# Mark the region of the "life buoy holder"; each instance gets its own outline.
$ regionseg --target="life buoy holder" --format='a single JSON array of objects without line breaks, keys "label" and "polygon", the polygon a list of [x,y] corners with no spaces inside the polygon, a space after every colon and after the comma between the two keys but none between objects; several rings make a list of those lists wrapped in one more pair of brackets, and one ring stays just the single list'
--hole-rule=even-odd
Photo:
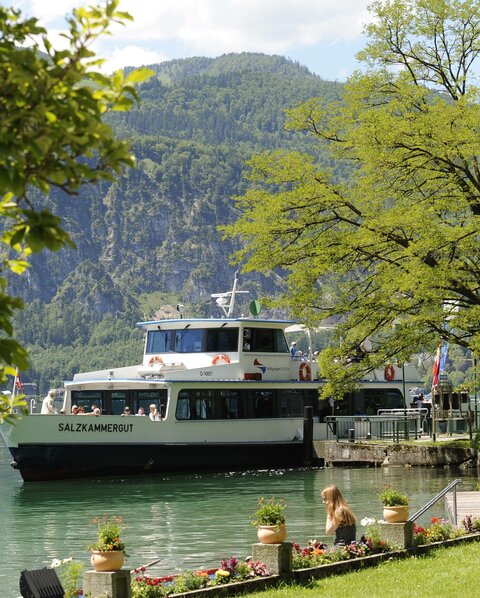
[{"label": "life buoy holder", "polygon": [[222,364],[230,364],[231,362],[229,357],[225,354],[218,354],[212,359],[212,363],[213,365]]},{"label": "life buoy holder", "polygon": [[389,381],[393,381],[395,378],[395,369],[393,365],[389,364],[385,366],[384,372],[384,376],[385,380]]},{"label": "life buoy holder", "polygon": [[299,367],[299,376],[300,380],[305,381],[310,381],[311,379],[311,369],[309,364],[305,362],[302,362]]},{"label": "life buoy holder", "polygon": [[156,355],[155,355],[150,358],[149,363],[148,361],[149,366],[162,365],[163,363],[163,361],[160,356]]}]

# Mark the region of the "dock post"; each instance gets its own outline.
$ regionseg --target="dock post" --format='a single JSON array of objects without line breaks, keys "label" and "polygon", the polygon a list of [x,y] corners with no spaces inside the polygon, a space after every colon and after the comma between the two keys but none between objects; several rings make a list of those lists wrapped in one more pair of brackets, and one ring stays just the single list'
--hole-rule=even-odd
[{"label": "dock post", "polygon": [[131,598],[131,574],[129,569],[122,569],[118,571],[108,572],[99,572],[92,570],[85,572],[83,576],[83,595],[95,598],[102,596],[107,596],[110,598]]},{"label": "dock post", "polygon": [[303,438],[304,447],[303,464],[306,465],[311,465],[313,460],[313,407],[307,405],[304,409],[304,415]]}]

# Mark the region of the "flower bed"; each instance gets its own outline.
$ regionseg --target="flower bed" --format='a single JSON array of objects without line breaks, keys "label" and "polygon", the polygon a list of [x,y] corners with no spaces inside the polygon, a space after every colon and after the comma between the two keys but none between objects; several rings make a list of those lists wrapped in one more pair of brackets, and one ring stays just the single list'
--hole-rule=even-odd
[{"label": "flower bed", "polygon": [[443,519],[432,517],[430,526],[425,527],[414,525],[413,532],[413,538],[414,546],[420,546],[440,542],[444,542],[448,540],[459,538],[468,534],[480,532],[480,519],[469,515],[464,518],[462,528],[457,528]]},{"label": "flower bed", "polygon": [[220,568],[193,572],[188,571],[179,575],[155,578],[146,576],[144,568],[134,571],[142,574],[135,577],[132,583],[132,598],[160,598],[197,590],[243,581],[270,576],[270,573],[264,564],[259,562],[240,562],[235,556],[221,561]]},{"label": "flower bed", "polygon": [[326,545],[315,540],[310,540],[306,547],[302,548],[297,544],[293,543],[292,566],[293,570],[311,568],[334,563],[393,551],[396,547],[380,538],[379,533],[379,528],[372,523],[369,526],[369,535],[363,534],[359,542],[353,542],[348,545],[329,548]]},{"label": "flower bed", "polygon": [[[329,548],[323,543],[311,539],[303,549],[299,544],[292,543],[292,572],[284,577],[297,581],[346,572],[353,568],[375,565],[386,558],[407,556],[412,552],[382,540],[378,523],[372,519],[366,519],[361,521],[366,529],[360,540],[349,545]],[[222,586],[226,591],[230,583],[233,595],[235,586],[241,586],[241,591],[245,592],[262,589],[258,587],[249,588],[251,583],[275,583],[281,580],[283,576],[271,576],[265,565],[259,562],[241,562],[235,557],[221,561],[220,568],[191,572],[186,572],[180,575],[155,578],[146,576],[144,567],[136,570],[137,575],[132,582],[132,598],[163,598],[202,590],[209,593]],[[414,526],[414,551],[431,549],[433,544],[476,540],[471,535],[480,533],[480,519],[467,516],[463,523],[463,528],[456,528],[442,519],[432,518],[430,527]]]}]

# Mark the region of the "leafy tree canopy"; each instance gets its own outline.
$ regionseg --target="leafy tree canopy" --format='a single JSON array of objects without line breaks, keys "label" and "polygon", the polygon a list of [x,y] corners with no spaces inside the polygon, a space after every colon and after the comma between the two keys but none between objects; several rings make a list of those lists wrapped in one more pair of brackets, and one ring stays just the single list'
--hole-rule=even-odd
[{"label": "leafy tree canopy", "polygon": [[[325,351],[321,359],[324,374],[333,381],[324,388],[325,396],[345,387],[372,366],[408,359],[414,351],[435,346],[440,337],[478,353],[480,349],[480,170],[478,146],[480,115],[478,76],[478,57],[480,50],[480,2],[468,0],[380,0],[370,5],[374,23],[365,27],[369,42],[358,57],[367,67],[350,78],[338,103],[327,103],[314,99],[289,112],[289,128],[312,134],[312,155],[274,151],[255,156],[249,164],[250,191],[237,199],[241,214],[237,223],[225,230],[243,240],[246,247],[235,256],[246,261],[246,271],[282,268],[288,273],[288,292],[279,300],[312,326],[328,316],[338,320],[336,348]],[[348,181],[317,165],[314,156],[320,147],[328,149],[334,161],[351,165]],[[345,358],[368,338],[373,348],[362,361],[345,366]]]},{"label": "leafy tree canopy", "polygon": [[[89,48],[98,37],[109,32],[110,23],[123,23],[131,18],[129,14],[117,11],[118,0],[109,0],[104,6],[76,9],[68,20],[68,31],[63,36],[67,42],[67,49],[57,51],[48,39],[47,34],[35,18],[23,19],[20,12],[10,8],[0,7],[0,109],[2,116],[0,120],[0,217],[2,221],[0,291],[0,381],[5,382],[7,374],[14,375],[16,367],[25,370],[28,366],[27,352],[13,337],[12,317],[15,311],[23,307],[22,299],[8,295],[7,278],[8,273],[22,274],[29,265],[29,256],[45,249],[56,251],[73,243],[62,226],[61,219],[41,205],[43,199],[54,187],[75,195],[83,184],[112,179],[125,166],[134,164],[127,142],[117,140],[110,126],[102,120],[106,111],[128,109],[136,98],[135,85],[148,77],[149,72],[145,70],[132,71],[125,78],[121,71],[107,77],[98,71],[102,63]],[[8,405],[4,397],[0,405],[0,420]]]}]

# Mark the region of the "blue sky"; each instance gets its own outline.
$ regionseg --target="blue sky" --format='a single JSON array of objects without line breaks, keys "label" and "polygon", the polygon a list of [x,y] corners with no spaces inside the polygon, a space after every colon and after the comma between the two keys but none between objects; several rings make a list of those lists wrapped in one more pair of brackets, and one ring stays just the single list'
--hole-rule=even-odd
[{"label": "blue sky", "polygon": [[[122,67],[156,63],[166,60],[196,56],[215,57],[226,53],[247,51],[282,55],[297,61],[325,79],[344,81],[358,66],[354,56],[364,45],[363,28],[369,17],[367,7],[371,0],[121,0],[119,9],[129,12],[135,19],[123,27],[115,27],[111,37],[106,37],[93,49],[106,60],[106,70],[111,71]],[[36,16],[48,30],[51,38],[61,47],[60,33],[65,26],[63,18],[72,8],[95,2],[80,0],[0,0],[0,4],[14,6],[21,9],[25,16]]]}]

